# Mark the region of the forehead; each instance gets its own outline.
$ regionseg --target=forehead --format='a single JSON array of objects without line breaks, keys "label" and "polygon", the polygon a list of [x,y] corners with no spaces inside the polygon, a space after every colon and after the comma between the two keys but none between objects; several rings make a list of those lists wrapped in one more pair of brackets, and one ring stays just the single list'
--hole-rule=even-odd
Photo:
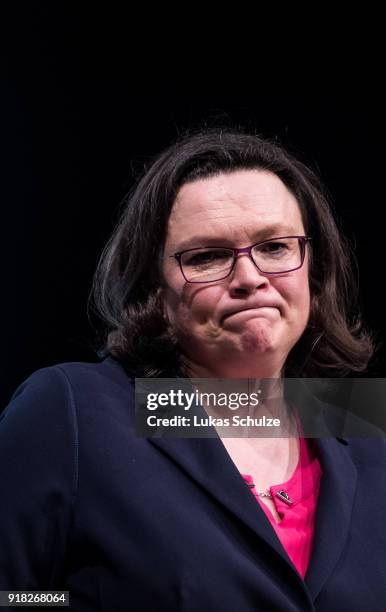
[{"label": "forehead", "polygon": [[271,172],[258,170],[243,170],[226,174],[221,174],[183,185],[177,195],[168,223],[167,243],[189,248],[191,239],[198,235],[239,240],[249,239],[273,227],[275,235],[301,234],[304,230],[299,206],[294,196],[277,176]]}]

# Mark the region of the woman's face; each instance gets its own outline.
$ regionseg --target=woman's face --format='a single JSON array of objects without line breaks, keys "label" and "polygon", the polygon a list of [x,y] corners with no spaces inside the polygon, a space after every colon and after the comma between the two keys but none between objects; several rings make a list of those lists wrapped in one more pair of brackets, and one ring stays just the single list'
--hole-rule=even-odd
[{"label": "woman's face", "polygon": [[271,276],[260,273],[246,253],[239,254],[231,276],[220,281],[197,284],[188,283],[182,275],[178,262],[168,256],[186,249],[207,246],[245,247],[269,238],[306,234],[297,200],[275,174],[258,170],[242,170],[227,174],[222,174],[183,185],[178,194],[169,219],[167,238],[164,251],[163,272],[165,283],[163,294],[165,315],[178,336],[183,352],[193,375],[199,377],[211,376],[240,378],[249,377],[274,377],[279,375],[289,352],[305,330],[309,316],[310,302],[307,251],[303,267],[294,271]]}]

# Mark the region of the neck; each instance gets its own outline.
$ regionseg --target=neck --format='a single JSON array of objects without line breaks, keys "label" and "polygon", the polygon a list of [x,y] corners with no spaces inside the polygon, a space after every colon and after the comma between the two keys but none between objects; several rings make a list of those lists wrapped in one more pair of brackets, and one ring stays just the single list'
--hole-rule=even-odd
[{"label": "neck", "polygon": [[[234,415],[241,417],[252,417],[257,420],[262,417],[280,419],[280,428],[273,431],[280,437],[288,437],[292,432],[294,425],[290,409],[284,398],[284,390],[283,379],[280,375],[280,371],[267,371],[269,376],[263,376],[261,372],[254,372],[254,376],[227,377],[209,368],[190,361],[186,367],[195,388],[205,398],[217,398],[215,403],[201,400],[208,415],[217,418],[228,418]],[[248,425],[246,435],[261,437],[263,430]],[[224,431],[226,436],[233,435],[239,436],[240,428],[235,429],[236,433],[227,426]],[[227,397],[226,401],[221,399],[221,405],[219,398]],[[273,430],[267,430],[271,436]]]},{"label": "neck", "polygon": [[185,358],[185,367],[190,378],[213,378],[236,379],[280,379],[284,363],[284,360],[271,360],[267,359],[262,363],[257,363],[252,359],[246,363],[234,363],[231,359],[226,363],[205,363],[189,358]]}]

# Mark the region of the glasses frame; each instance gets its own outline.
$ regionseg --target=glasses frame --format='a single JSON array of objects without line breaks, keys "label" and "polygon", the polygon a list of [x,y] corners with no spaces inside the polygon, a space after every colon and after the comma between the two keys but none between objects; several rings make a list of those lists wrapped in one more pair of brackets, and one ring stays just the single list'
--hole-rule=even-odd
[{"label": "glasses frame", "polygon": [[[175,253],[167,257],[163,257],[160,259],[175,258],[177,261],[184,279],[188,282],[194,284],[202,284],[216,282],[223,280],[232,274],[235,267],[238,255],[242,253],[246,253],[257,269],[264,275],[273,276],[294,271],[301,268],[304,262],[307,243],[313,239],[307,236],[279,236],[270,238],[247,247],[238,248],[217,246],[209,246],[197,247],[190,249]],[[233,252],[233,263],[228,273],[224,276],[215,280],[205,281],[192,281],[187,279],[184,273],[181,258],[185,253],[202,249],[209,249],[214,248],[225,249]],[[285,271],[275,272],[266,272],[260,269],[255,262],[252,256],[252,249],[257,246],[276,240],[284,239],[286,238],[297,238],[299,242],[301,254],[301,261],[300,265]]]}]

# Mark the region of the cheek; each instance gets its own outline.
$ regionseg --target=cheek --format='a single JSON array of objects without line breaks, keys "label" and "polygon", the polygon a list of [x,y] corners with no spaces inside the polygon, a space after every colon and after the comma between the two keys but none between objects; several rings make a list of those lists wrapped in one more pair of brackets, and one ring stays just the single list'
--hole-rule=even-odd
[{"label": "cheek", "polygon": [[183,328],[197,324],[204,325],[210,321],[216,320],[217,306],[221,296],[221,288],[213,286],[211,287],[186,284],[179,287],[175,286],[166,288],[164,294],[164,309],[170,323],[177,328]]},{"label": "cheek", "polygon": [[276,288],[284,299],[288,306],[292,309],[299,309],[306,319],[307,318],[310,310],[310,293],[309,288],[308,275],[301,270],[301,273],[290,277],[277,279],[277,283]]},{"label": "cheek", "polygon": [[207,321],[216,319],[218,302],[221,298],[223,291],[220,287],[214,286],[206,286],[195,290],[191,295],[189,305],[192,311],[193,317],[203,324]]},{"label": "cheek", "polygon": [[307,309],[307,314],[309,314],[310,306],[310,289],[309,285],[308,264],[302,269],[300,270],[301,274],[299,274],[298,284],[297,289],[297,294],[298,292],[300,303],[302,301],[303,307]]}]

